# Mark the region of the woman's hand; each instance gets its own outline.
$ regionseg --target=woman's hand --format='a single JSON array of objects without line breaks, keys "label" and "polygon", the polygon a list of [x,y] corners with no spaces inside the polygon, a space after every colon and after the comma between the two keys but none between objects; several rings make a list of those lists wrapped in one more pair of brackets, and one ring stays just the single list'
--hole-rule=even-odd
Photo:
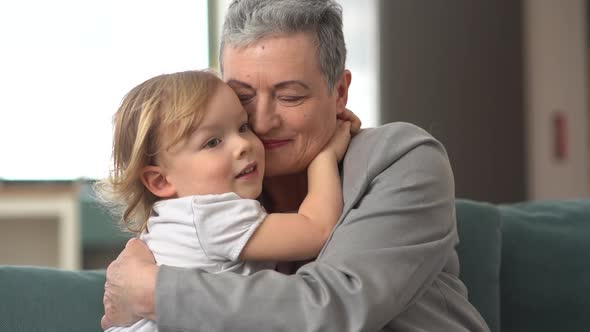
[{"label": "woman's hand", "polygon": [[337,115],[337,119],[351,122],[351,127],[350,132],[352,136],[356,135],[360,130],[361,126],[361,121],[351,110],[347,109],[345,109],[345,111]]},{"label": "woman's hand", "polygon": [[129,326],[143,318],[155,320],[155,291],[158,269],[153,255],[145,243],[137,239],[131,239],[115,261],[111,263],[107,269],[106,277],[105,290],[103,301],[105,313],[101,320],[101,325],[104,330],[114,326]]}]

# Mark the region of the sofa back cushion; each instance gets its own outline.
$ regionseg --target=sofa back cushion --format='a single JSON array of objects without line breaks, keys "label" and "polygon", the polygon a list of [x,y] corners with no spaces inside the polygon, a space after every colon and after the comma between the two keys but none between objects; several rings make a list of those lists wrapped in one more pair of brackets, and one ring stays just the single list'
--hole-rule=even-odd
[{"label": "sofa back cushion", "polygon": [[104,312],[102,302],[105,278],[105,271],[84,271],[76,272],[47,268],[15,266],[0,266],[0,318],[0,331],[101,331],[100,320]]},{"label": "sofa back cushion", "polygon": [[478,310],[490,328],[492,332],[500,332],[500,293],[499,286],[501,243],[501,220],[499,211],[495,205],[467,200],[459,199],[456,203],[458,233],[460,240],[457,250],[460,260],[460,278],[468,288],[470,301]]},{"label": "sofa back cushion", "polygon": [[499,207],[503,220],[503,238],[501,280],[501,308],[502,332],[553,331],[588,331],[590,327],[590,200],[571,200],[521,203],[512,205],[504,205]]}]

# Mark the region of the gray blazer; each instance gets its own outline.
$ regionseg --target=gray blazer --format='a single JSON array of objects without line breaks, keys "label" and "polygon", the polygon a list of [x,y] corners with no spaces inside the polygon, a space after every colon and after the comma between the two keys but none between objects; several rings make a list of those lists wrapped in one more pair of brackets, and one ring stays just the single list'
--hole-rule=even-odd
[{"label": "gray blazer", "polygon": [[162,266],[159,272],[156,291],[157,324],[160,331],[405,331],[409,332],[440,331],[490,331],[475,307],[468,302],[466,286],[458,279],[459,265],[455,247],[458,242],[454,205],[454,180],[446,152],[441,144],[420,128],[401,122],[361,131],[351,142],[343,163],[343,181],[344,211],[330,238],[316,260],[303,266],[293,275],[285,275],[269,269],[246,277],[232,273],[210,274],[199,270]]}]

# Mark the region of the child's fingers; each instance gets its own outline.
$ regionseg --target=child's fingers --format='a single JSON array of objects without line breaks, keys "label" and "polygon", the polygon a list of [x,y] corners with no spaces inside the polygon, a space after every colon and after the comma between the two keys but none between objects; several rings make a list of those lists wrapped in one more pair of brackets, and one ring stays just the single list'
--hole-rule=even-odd
[{"label": "child's fingers", "polygon": [[349,134],[351,133],[351,122],[349,121],[338,120],[338,122],[337,127],[338,125],[337,131],[340,135]]},{"label": "child's fingers", "polygon": [[350,131],[353,136],[357,134],[360,130],[361,127],[361,123],[360,119],[357,121],[355,121],[351,122],[351,124]]},{"label": "child's fingers", "polygon": [[337,115],[337,118],[341,120],[350,121],[351,123],[351,134],[354,135],[360,131],[360,128],[362,124],[362,123],[359,117],[350,110],[349,109],[345,109],[345,110]]},{"label": "child's fingers", "polygon": [[349,133],[351,132],[352,124],[350,121],[346,121],[343,123],[343,127],[345,131],[345,132]]}]

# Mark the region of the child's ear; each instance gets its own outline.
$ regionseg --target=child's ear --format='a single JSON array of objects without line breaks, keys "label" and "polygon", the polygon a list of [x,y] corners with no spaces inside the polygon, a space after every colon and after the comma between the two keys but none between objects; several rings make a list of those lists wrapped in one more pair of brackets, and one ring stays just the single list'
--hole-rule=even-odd
[{"label": "child's ear", "polygon": [[157,166],[145,166],[142,171],[141,180],[145,187],[156,196],[162,198],[168,198],[172,197],[176,194],[176,190],[174,186],[168,181],[162,171],[161,167]]},{"label": "child's ear", "polygon": [[351,81],[351,72],[345,69],[340,79],[337,83],[334,90],[337,96],[337,114],[343,113],[346,109],[346,106],[348,98],[348,91]]}]

